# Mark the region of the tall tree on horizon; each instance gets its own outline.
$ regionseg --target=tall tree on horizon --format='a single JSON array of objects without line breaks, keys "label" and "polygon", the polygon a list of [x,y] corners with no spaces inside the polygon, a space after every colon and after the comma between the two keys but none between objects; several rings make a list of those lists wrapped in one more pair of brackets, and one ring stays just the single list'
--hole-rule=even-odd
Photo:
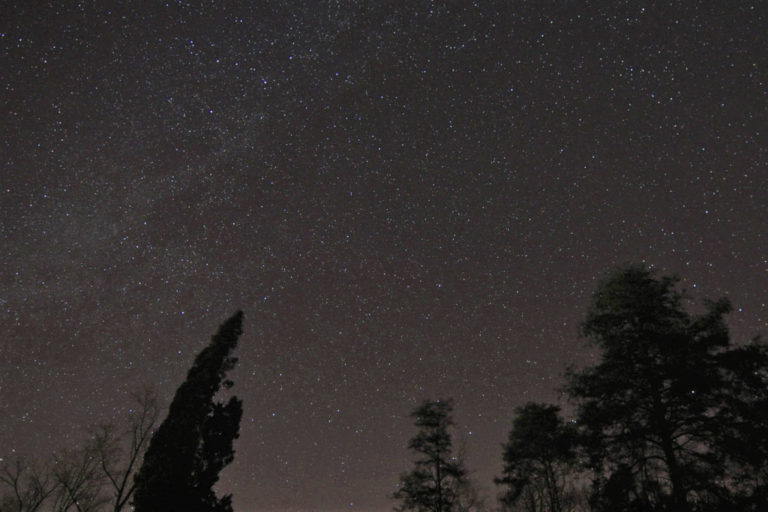
[{"label": "tall tree on horizon", "polygon": [[452,408],[452,401],[441,400],[433,401],[426,400],[410,414],[415,420],[415,425],[421,430],[409,441],[409,448],[416,454],[415,467],[412,471],[400,475],[400,488],[391,496],[402,503],[395,509],[399,511],[434,512],[452,512],[457,509],[459,494],[466,481],[467,472],[459,458],[453,456],[451,436],[448,430],[453,424],[451,416]]},{"label": "tall tree on horizon", "polygon": [[222,386],[229,390],[233,384],[225,375],[235,366],[237,359],[230,355],[235,348],[242,331],[243,312],[239,311],[220,326],[218,332],[196,358],[183,384],[177,389],[166,418],[153,435],[145,455],[143,464],[137,475],[133,502],[135,512],[232,512],[231,495],[218,498],[213,489],[220,471],[234,459],[233,441],[239,436],[239,425],[242,414],[242,401],[233,396],[225,403],[214,401],[215,396]]},{"label": "tall tree on horizon", "polygon": [[[628,510],[694,512],[716,510],[760,510],[757,495],[765,490],[765,480],[746,482],[743,476],[751,472],[745,464],[766,465],[756,460],[749,462],[746,446],[766,447],[766,432],[753,428],[751,415],[760,402],[765,403],[768,362],[766,347],[758,342],[742,346],[732,346],[724,317],[732,310],[729,300],[705,301],[703,314],[691,314],[684,309],[685,294],[678,289],[679,277],[661,276],[643,266],[628,266],[610,275],[597,289],[581,332],[602,353],[598,365],[569,373],[568,392],[576,402],[583,449],[595,474],[593,504],[596,510]],[[764,412],[761,426],[766,424]]]}]

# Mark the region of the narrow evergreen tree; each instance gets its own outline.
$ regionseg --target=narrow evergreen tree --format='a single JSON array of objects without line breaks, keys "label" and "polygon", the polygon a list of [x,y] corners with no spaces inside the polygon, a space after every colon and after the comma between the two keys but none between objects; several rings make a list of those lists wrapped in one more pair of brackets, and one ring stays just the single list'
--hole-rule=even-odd
[{"label": "narrow evergreen tree", "polygon": [[215,402],[214,397],[221,387],[228,389],[234,384],[229,380],[225,380],[227,372],[233,368],[237,360],[231,356],[242,330],[243,312],[238,312],[221,326],[209,344],[196,358],[184,382],[177,390],[170,406],[168,415],[153,436],[144,458],[143,464],[137,475],[134,496],[134,512],[232,512],[231,496],[216,497],[213,488],[221,469],[234,459],[233,441],[239,434],[239,424],[242,413],[242,401],[232,396],[227,403]]},{"label": "narrow evergreen tree", "polygon": [[415,425],[420,429],[417,435],[409,441],[409,448],[416,454],[415,469],[400,476],[400,488],[393,494],[393,498],[402,502],[395,510],[402,511],[411,510],[419,512],[452,512],[457,509],[459,492],[466,480],[466,472],[461,461],[452,455],[452,443],[448,429],[454,424],[451,417],[452,401],[437,400],[424,402],[412,412],[411,417],[415,418]]}]

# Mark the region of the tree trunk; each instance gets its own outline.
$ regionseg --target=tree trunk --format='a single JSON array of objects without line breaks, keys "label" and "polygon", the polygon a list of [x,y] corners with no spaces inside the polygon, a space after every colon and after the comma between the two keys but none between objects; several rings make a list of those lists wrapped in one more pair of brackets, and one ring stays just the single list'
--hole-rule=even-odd
[{"label": "tree trunk", "polygon": [[443,512],[442,494],[441,475],[440,458],[439,451],[435,461],[436,467],[436,479],[437,507],[436,512]]},{"label": "tree trunk", "polygon": [[672,488],[672,498],[675,510],[681,512],[687,512],[690,510],[687,500],[687,492],[683,481],[683,477],[680,466],[675,453],[671,436],[666,433],[662,435],[661,443],[664,454]]},{"label": "tree trunk", "polygon": [[545,466],[545,473],[548,493],[551,512],[561,512],[561,507],[556,479],[551,464],[546,463]]}]

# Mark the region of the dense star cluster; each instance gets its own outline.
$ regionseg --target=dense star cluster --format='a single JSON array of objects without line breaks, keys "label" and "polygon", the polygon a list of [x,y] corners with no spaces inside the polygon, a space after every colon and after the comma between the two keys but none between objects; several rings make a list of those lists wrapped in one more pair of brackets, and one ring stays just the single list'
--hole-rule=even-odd
[{"label": "dense star cluster", "polygon": [[193,359],[222,321],[241,308],[246,316],[233,377],[244,411],[234,464],[222,473],[220,485],[238,512],[351,509],[376,512],[392,508],[391,495],[409,461],[407,442],[414,432],[408,413],[424,399],[453,396],[458,440],[466,445],[468,467],[491,499],[513,410],[527,400],[559,401],[564,368],[591,362],[592,354],[577,333],[596,281],[618,263],[640,262],[681,275],[693,298],[728,296],[737,308],[728,320],[737,341],[768,331],[768,238],[765,221],[768,198],[768,13],[764,2],[512,1],[357,2],[352,0],[227,2],[192,0],[165,2],[6,2],[0,15],[0,105],[0,455],[40,456],[81,442],[89,426],[130,416],[129,394],[150,383],[167,405]]}]

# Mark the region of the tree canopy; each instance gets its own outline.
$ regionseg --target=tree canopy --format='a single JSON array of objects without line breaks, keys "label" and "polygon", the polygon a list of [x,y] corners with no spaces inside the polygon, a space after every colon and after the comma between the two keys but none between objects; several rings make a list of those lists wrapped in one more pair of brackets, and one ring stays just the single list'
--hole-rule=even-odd
[{"label": "tree canopy", "polygon": [[[597,289],[581,333],[602,352],[597,366],[570,372],[568,390],[578,407],[578,422],[584,436],[582,447],[595,476],[593,504],[599,510],[673,510],[678,512],[716,510],[739,503],[746,507],[765,486],[765,467],[748,458],[743,445],[751,438],[765,445],[765,433],[756,437],[748,420],[765,422],[765,418],[750,417],[759,402],[765,403],[767,353],[763,345],[732,346],[724,317],[732,308],[727,298],[705,302],[702,314],[689,313],[684,307],[685,294],[679,289],[679,279],[673,276],[659,276],[643,266],[630,266],[613,273]],[[746,467],[763,473],[763,479],[744,482]]]},{"label": "tree canopy", "polygon": [[502,477],[495,480],[496,484],[505,486],[505,490],[500,500],[503,505],[510,507],[522,502],[527,510],[536,512],[541,511],[560,512],[572,509],[568,492],[570,471],[575,462],[575,428],[571,425],[566,425],[559,415],[559,406],[529,402],[515,410],[515,417],[508,441],[503,448],[503,463]]}]

